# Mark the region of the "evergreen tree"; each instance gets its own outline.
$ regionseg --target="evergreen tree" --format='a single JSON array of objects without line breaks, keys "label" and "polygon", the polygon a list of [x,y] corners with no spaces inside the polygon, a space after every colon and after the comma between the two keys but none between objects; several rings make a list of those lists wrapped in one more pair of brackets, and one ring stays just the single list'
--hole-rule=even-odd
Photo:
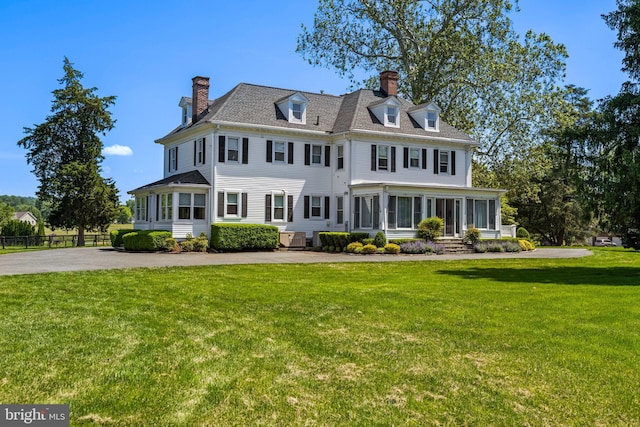
[{"label": "evergreen tree", "polygon": [[589,174],[585,182],[587,191],[604,227],[610,231],[620,233],[624,235],[637,233],[640,229],[640,51],[637,44],[640,39],[640,0],[618,0],[618,9],[602,17],[611,29],[617,31],[618,40],[614,45],[625,52],[622,70],[629,74],[629,80],[623,84],[619,94],[607,97],[600,103],[598,117],[589,135],[588,157]]},{"label": "evergreen tree", "polygon": [[84,246],[84,232],[97,229],[104,231],[117,216],[119,203],[116,186],[112,180],[100,176],[103,144],[99,137],[113,128],[114,122],[107,108],[115,103],[115,96],[99,97],[95,94],[97,88],[84,88],[81,82],[84,74],[73,68],[73,64],[65,56],[64,63],[64,75],[59,81],[62,87],[53,91],[54,98],[50,113],[44,123],[23,129],[27,136],[17,143],[28,150],[27,161],[34,166],[33,171],[39,181],[37,196],[40,203],[50,203],[50,212],[48,221],[52,228],[78,228],[78,246]]}]

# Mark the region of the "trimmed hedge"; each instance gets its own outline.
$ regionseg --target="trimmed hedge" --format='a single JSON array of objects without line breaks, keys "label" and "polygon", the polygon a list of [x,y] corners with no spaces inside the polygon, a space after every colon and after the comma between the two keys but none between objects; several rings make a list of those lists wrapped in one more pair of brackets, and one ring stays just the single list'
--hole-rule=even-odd
[{"label": "trimmed hedge", "polygon": [[343,249],[350,243],[350,233],[346,232],[320,232],[319,237],[322,247],[331,247]]},{"label": "trimmed hedge", "polygon": [[123,244],[123,236],[129,233],[141,231],[137,229],[120,229],[118,230],[114,230],[110,231],[110,235],[111,245],[116,248],[122,246]]},{"label": "trimmed hedge", "polygon": [[156,251],[163,250],[165,246],[165,240],[172,237],[172,232],[161,230],[140,230],[138,231],[126,233],[122,238],[125,250],[132,251]]},{"label": "trimmed hedge", "polygon": [[370,236],[368,232],[351,232],[349,238],[350,242],[348,243],[355,242],[360,242],[362,243],[364,239],[368,239]]},{"label": "trimmed hedge", "polygon": [[226,224],[211,224],[211,247],[216,250],[229,251],[255,250],[276,249],[279,245],[279,231],[276,226],[257,224]]}]

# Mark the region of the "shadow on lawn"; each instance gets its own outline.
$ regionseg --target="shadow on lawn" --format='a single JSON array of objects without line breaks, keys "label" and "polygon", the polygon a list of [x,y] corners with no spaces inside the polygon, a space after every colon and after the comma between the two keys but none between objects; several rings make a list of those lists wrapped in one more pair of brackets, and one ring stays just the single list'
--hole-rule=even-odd
[{"label": "shadow on lawn", "polygon": [[616,267],[600,268],[578,267],[553,267],[549,268],[508,269],[496,268],[475,268],[458,271],[451,271],[439,270],[438,274],[455,276],[465,279],[486,279],[498,282],[515,282],[549,284],[580,285],[630,286],[640,286],[640,267]]}]

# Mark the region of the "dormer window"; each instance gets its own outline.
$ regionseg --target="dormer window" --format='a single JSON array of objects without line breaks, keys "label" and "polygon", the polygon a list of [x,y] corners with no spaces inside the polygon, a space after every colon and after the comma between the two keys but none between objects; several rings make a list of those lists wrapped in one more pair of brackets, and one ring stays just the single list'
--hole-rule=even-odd
[{"label": "dormer window", "polygon": [[289,123],[306,124],[306,109],[308,100],[305,96],[298,92],[275,102],[281,112],[286,118]]},{"label": "dormer window", "polygon": [[427,113],[426,124],[427,129],[434,130],[438,130],[438,113],[435,111],[428,111]]},{"label": "dormer window", "polygon": [[303,112],[303,104],[294,102],[292,104],[292,115],[294,120],[300,122],[302,122]]},{"label": "dormer window", "polygon": [[392,106],[388,106],[386,110],[386,121],[389,126],[396,126],[397,124],[397,113],[398,109],[397,108]]},{"label": "dormer window", "polygon": [[400,109],[401,103],[395,96],[391,96],[368,106],[370,110],[373,113],[380,123],[386,127],[400,127]]},{"label": "dormer window", "polygon": [[184,127],[188,126],[191,121],[192,117],[192,103],[191,98],[182,97],[179,104],[182,110],[182,115],[181,126]]},{"label": "dormer window", "polygon": [[431,102],[432,103],[423,104],[416,106],[409,110],[409,113],[414,120],[426,131],[439,132],[439,114],[441,110],[436,104]]}]

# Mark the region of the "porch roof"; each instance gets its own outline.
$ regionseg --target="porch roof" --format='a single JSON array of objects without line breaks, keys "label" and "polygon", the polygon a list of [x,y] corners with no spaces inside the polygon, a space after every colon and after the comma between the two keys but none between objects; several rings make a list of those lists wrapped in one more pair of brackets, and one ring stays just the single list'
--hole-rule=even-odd
[{"label": "porch roof", "polygon": [[149,184],[148,184],[127,192],[130,194],[140,191],[160,187],[179,185],[203,185],[210,186],[210,184],[204,176],[197,170],[187,172],[173,175]]}]

